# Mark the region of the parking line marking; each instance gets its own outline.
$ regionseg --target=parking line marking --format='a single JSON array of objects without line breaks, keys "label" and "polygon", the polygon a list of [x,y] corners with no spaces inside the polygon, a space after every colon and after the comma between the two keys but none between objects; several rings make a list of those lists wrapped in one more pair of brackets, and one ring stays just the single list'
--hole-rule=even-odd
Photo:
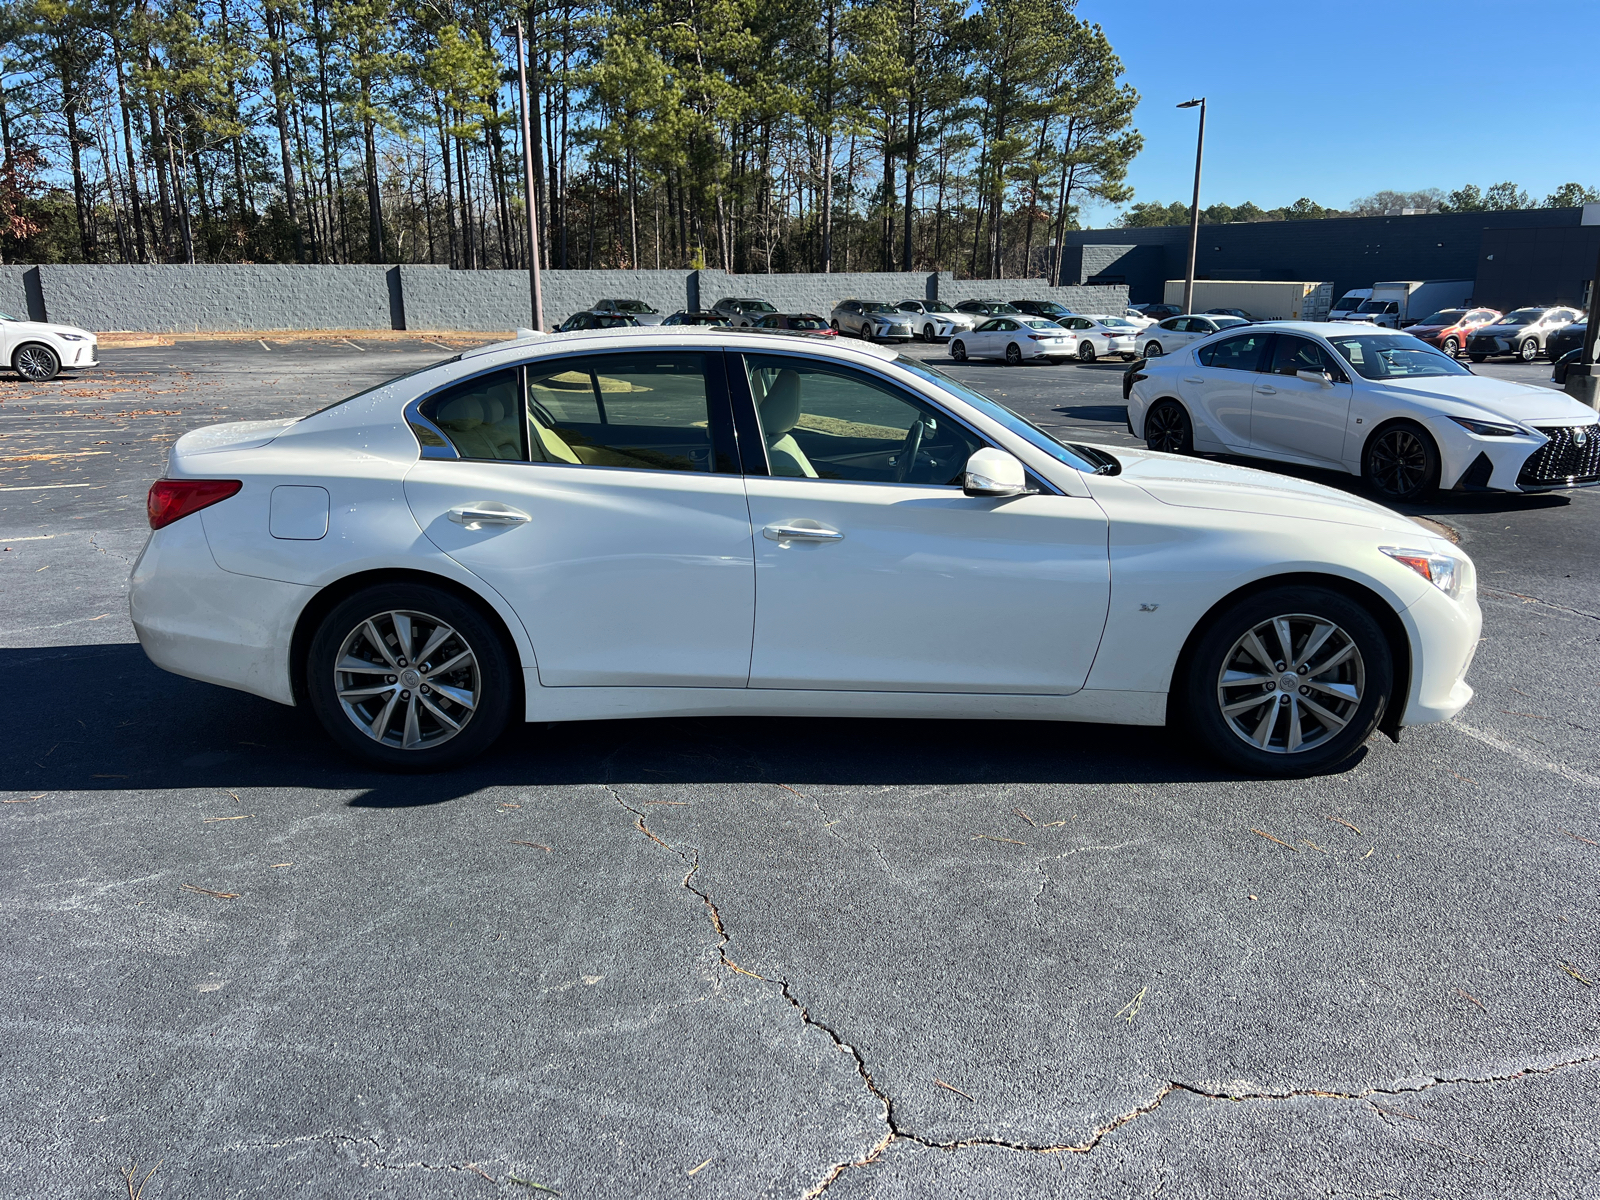
[{"label": "parking line marking", "polygon": [[64,488],[103,488],[109,485],[94,485],[86,483],[75,483],[73,484],[42,485],[8,486],[0,488],[0,492],[7,492],[27,490],[46,490]]},{"label": "parking line marking", "polygon": [[1532,752],[1486,731],[1478,729],[1458,720],[1449,723],[1469,736],[1518,759],[1528,765],[1557,775],[1584,786],[1600,789],[1600,778],[1573,769],[1562,764],[1545,761]]},{"label": "parking line marking", "polygon": [[348,339],[342,339],[346,344],[351,346],[359,351],[366,352],[366,348],[360,346]]},{"label": "parking line marking", "polygon": [[6,538],[0,538],[0,541],[11,543],[39,540],[47,540],[52,539],[57,535],[53,534],[47,535],[34,535],[22,537]]},{"label": "parking line marking", "polygon": [[258,339],[258,344],[260,344],[264,350],[266,350],[270,352],[271,348],[263,339]]}]

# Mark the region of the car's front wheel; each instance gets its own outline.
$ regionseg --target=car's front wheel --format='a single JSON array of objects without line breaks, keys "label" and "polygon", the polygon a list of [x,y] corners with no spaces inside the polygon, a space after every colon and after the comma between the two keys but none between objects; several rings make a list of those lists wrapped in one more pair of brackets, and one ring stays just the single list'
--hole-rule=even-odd
[{"label": "car's front wheel", "polygon": [[1371,489],[1388,503],[1415,503],[1426,499],[1439,484],[1440,460],[1436,444],[1426,430],[1410,422],[1397,422],[1377,431],[1366,445],[1363,456],[1363,478]]},{"label": "car's front wheel", "polygon": [[1022,364],[1022,353],[1019,346],[1015,343],[1008,343],[1005,353],[1005,361],[1008,366],[1016,366]]},{"label": "car's front wheel", "polygon": [[1460,347],[1459,341],[1454,337],[1447,337],[1442,344],[1441,348],[1445,354],[1454,357],[1459,353]]},{"label": "car's front wheel", "polygon": [[1314,585],[1277,587],[1239,600],[1209,621],[1193,649],[1181,691],[1184,718],[1203,746],[1217,757],[1253,775],[1301,775],[1335,768],[1358,750],[1376,729],[1388,704],[1393,682],[1393,651],[1372,612],[1346,595]]},{"label": "car's front wheel", "polygon": [[1522,362],[1533,362],[1539,355],[1539,344],[1535,338],[1527,338],[1518,346],[1518,356]]},{"label": "car's front wheel", "polygon": [[1145,346],[1144,357],[1149,358],[1160,357],[1163,353],[1163,349],[1161,345],[1158,341],[1151,341]]},{"label": "car's front wheel", "polygon": [[333,740],[349,753],[386,769],[430,771],[453,766],[481,754],[506,728],[516,691],[508,651],[496,629],[473,605],[443,590],[414,583],[370,587],[341,602],[324,618],[313,637],[306,663],[306,685],[311,707]]},{"label": "car's front wheel", "polygon": [[43,382],[54,378],[60,368],[60,360],[57,354],[49,347],[39,343],[28,343],[18,348],[13,355],[12,364],[13,368],[19,376],[32,382]]},{"label": "car's front wheel", "polygon": [[1092,344],[1087,341],[1081,341],[1078,350],[1078,357],[1081,362],[1088,364],[1094,363],[1096,359],[1096,353]]},{"label": "car's front wheel", "polygon": [[968,356],[967,349],[963,340],[958,338],[951,341],[950,352],[952,359],[958,362],[964,362],[968,360]]},{"label": "car's front wheel", "polygon": [[1171,400],[1162,400],[1152,406],[1145,416],[1144,430],[1147,447],[1153,451],[1176,454],[1190,454],[1193,450],[1193,429],[1189,416],[1181,405]]},{"label": "car's front wheel", "polygon": [[1488,355],[1481,353],[1469,353],[1469,358],[1472,363],[1481,363],[1485,361]]}]

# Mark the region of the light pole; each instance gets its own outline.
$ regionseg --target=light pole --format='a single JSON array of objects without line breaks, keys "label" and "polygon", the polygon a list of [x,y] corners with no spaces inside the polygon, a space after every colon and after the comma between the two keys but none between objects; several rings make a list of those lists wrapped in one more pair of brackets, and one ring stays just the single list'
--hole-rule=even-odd
[{"label": "light pole", "polygon": [[1198,106],[1200,111],[1193,198],[1190,216],[1190,232],[1183,304],[1183,312],[1192,312],[1196,270],[1199,217],[1199,206],[1206,109],[1206,99],[1202,97],[1178,104],[1177,108],[1190,108]]},{"label": "light pole", "polygon": [[540,251],[538,227],[538,194],[531,148],[531,125],[523,22],[519,19],[516,23],[524,180],[529,238],[529,264],[531,309],[534,329],[542,332],[544,322],[542,302],[540,270]]}]

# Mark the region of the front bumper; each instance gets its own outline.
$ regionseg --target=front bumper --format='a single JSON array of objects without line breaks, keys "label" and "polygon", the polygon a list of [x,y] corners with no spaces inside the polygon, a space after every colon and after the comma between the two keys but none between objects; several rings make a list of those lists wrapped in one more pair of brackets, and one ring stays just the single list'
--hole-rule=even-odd
[{"label": "front bumper", "polygon": [[1408,633],[1412,656],[1409,694],[1399,722],[1402,726],[1448,721],[1471,701],[1474,690],[1464,681],[1480,643],[1482,620],[1475,584],[1455,601],[1433,586],[1399,615]]},{"label": "front bumper", "polygon": [[1436,441],[1443,457],[1442,482],[1449,490],[1465,491],[1538,492],[1600,486],[1600,425],[1529,424],[1541,436],[1483,437],[1436,425]]}]

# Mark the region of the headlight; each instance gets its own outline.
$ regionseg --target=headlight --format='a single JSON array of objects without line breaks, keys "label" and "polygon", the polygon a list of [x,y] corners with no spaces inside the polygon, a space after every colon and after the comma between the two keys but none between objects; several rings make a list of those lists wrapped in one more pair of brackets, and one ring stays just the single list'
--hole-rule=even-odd
[{"label": "headlight", "polygon": [[1473,571],[1471,561],[1435,550],[1426,550],[1384,546],[1379,548],[1381,552],[1413,570],[1453,599],[1457,599],[1463,589],[1472,585]]},{"label": "headlight", "polygon": [[56,335],[64,341],[75,342],[79,342],[87,339],[82,335],[78,335],[65,333],[61,333]]},{"label": "headlight", "polygon": [[1451,415],[1449,419],[1471,432],[1481,436],[1502,437],[1522,435],[1529,432],[1525,429],[1516,425],[1485,422]]}]

